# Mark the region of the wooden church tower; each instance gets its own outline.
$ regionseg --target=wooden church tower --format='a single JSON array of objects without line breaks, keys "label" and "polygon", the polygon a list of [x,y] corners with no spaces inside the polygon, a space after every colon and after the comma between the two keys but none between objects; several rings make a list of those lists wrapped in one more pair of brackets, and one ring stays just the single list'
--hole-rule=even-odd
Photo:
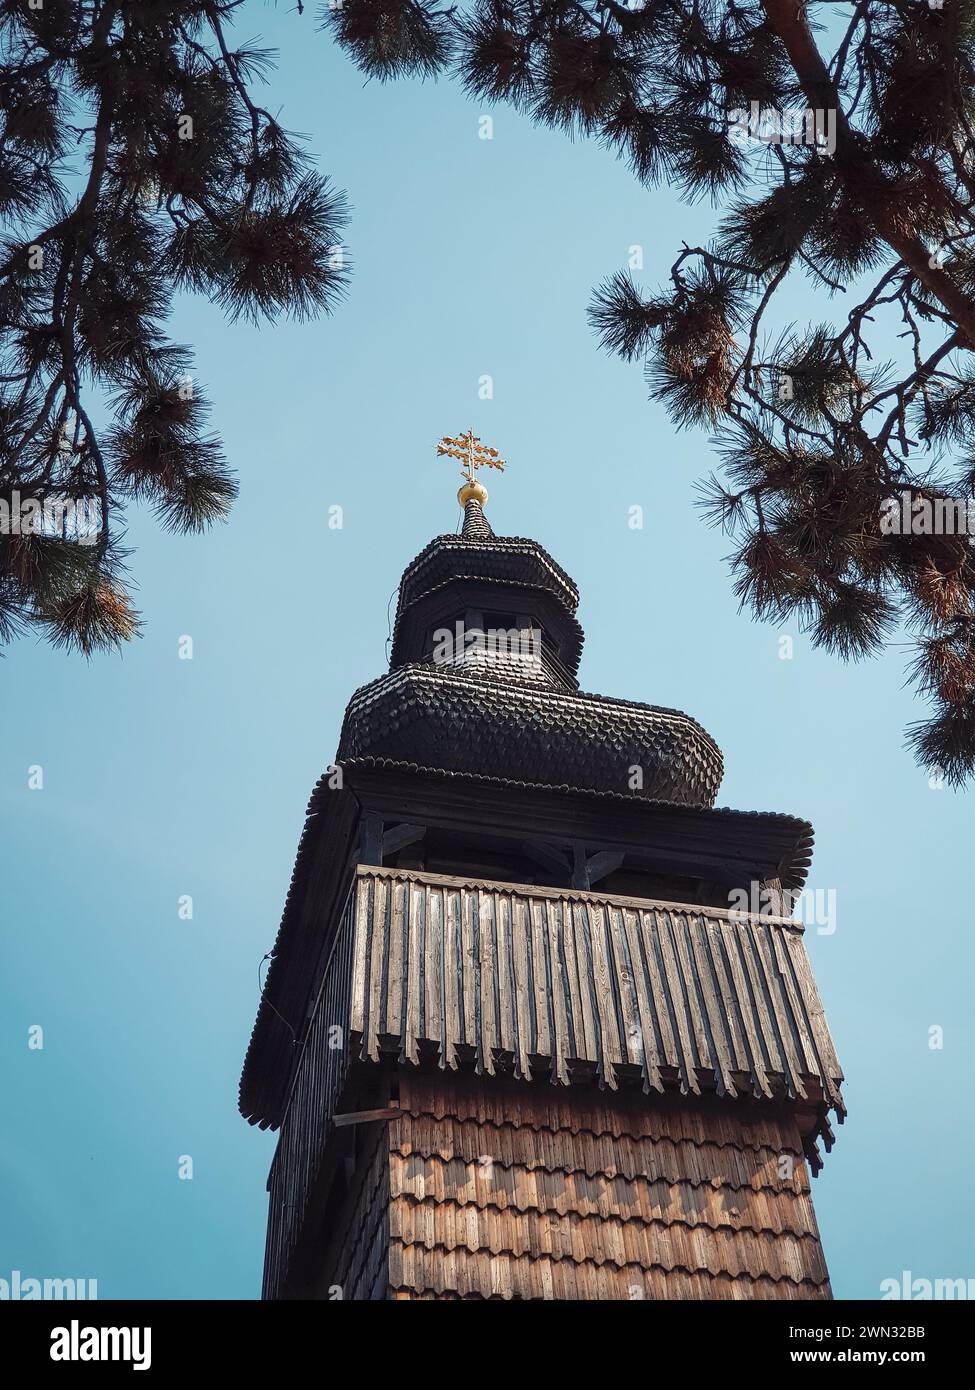
[{"label": "wooden church tower", "polygon": [[728,904],[801,889],[811,857],[812,827],[789,815],[715,809],[722,755],[702,726],[678,711],[581,693],[576,679],[583,641],[574,582],[535,540],[494,536],[475,469],[500,463],[471,433],[440,446],[467,464],[462,531],[434,539],[407,568],[400,583],[389,671],[351,696],[335,760],[314,790],[241,1084],[240,1110],[252,1123],[281,1129],[272,1169],[263,1297],[270,1299],[806,1299],[831,1297],[808,1181],[832,1141],[829,1113],[843,1117],[842,1078],[804,948],[802,925],[786,916],[735,912]]}]

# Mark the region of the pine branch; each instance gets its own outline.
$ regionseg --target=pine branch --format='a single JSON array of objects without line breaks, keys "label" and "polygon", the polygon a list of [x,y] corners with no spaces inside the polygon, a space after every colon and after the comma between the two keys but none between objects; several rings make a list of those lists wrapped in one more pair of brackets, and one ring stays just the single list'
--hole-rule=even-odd
[{"label": "pine branch", "polygon": [[[0,641],[36,624],[58,645],[91,651],[129,640],[140,626],[125,592],[120,538],[125,503],[145,498],[165,529],[202,531],[227,514],[237,489],[217,438],[204,432],[207,410],[188,352],[167,342],[164,329],[175,285],[192,288],[224,306],[231,318],[330,313],[344,293],[350,270],[338,240],[346,219],[345,199],[311,168],[306,154],[251,93],[270,68],[269,55],[231,48],[226,29],[241,0],[156,0],[151,6],[64,0],[55,6],[0,5],[0,315],[0,518]],[[85,158],[83,187],[72,200],[62,160],[73,143]]]},{"label": "pine branch", "polygon": [[[733,569],[737,594],[761,617],[797,619],[817,643],[849,660],[877,651],[898,621],[907,621],[923,645],[966,623],[975,603],[975,553],[963,538],[890,531],[881,524],[890,503],[911,490],[932,504],[949,499],[953,481],[932,478],[943,452],[967,439],[975,425],[975,374],[965,362],[975,347],[975,143],[970,95],[975,73],[975,0],[954,0],[941,11],[903,0],[854,0],[830,58],[820,53],[807,0],[744,0],[732,6],[699,4],[699,0],[651,0],[633,11],[610,0],[475,0],[462,15],[419,0],[344,0],[336,38],[366,71],[385,32],[394,32],[400,45],[384,72],[453,69],[468,91],[488,100],[509,100],[541,122],[597,140],[625,160],[647,185],[666,179],[689,199],[708,194],[724,213],[714,242],[682,249],[664,286],[647,292],[622,271],[602,281],[589,306],[589,319],[604,349],[642,361],[652,396],[665,403],[676,426],[706,425],[724,452],[732,485],[715,480],[704,500],[709,518],[737,535]],[[936,704],[934,717],[913,739],[922,757],[939,751],[954,778],[975,769],[975,719],[946,679],[926,691]],[[832,295],[852,291],[869,272],[874,286],[834,325],[781,323],[781,293],[795,271]],[[440,49],[412,52],[402,14],[441,26]],[[975,458],[957,459],[954,487],[975,489]],[[795,139],[788,114],[797,110],[804,125]]]}]

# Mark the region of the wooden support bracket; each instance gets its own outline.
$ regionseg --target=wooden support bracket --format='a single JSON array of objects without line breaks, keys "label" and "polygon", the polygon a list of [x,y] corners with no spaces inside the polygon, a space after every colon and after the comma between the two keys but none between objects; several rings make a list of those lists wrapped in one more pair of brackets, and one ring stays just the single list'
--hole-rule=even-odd
[{"label": "wooden support bracket", "polygon": [[383,856],[391,855],[424,838],[426,834],[426,826],[407,823],[401,823],[390,827],[382,836],[382,852]]},{"label": "wooden support bracket", "polygon": [[601,851],[586,860],[586,870],[590,886],[596,883],[621,867],[625,857],[623,853],[611,851]]},{"label": "wooden support bracket", "polygon": [[521,849],[523,853],[544,868],[562,875],[568,875],[570,868],[569,861],[563,853],[542,841],[521,841]]}]

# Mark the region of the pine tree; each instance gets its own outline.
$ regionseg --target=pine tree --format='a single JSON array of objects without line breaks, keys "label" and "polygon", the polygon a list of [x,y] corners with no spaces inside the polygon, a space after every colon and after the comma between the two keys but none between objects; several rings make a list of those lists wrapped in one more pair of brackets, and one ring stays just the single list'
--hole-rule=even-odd
[{"label": "pine tree", "polygon": [[[590,318],[606,349],[644,362],[651,396],[665,403],[675,423],[710,429],[724,467],[703,486],[702,506],[735,537],[733,572],[737,595],[762,618],[796,622],[819,645],[854,660],[875,652],[905,624],[917,646],[911,674],[933,708],[908,734],[919,760],[956,784],[975,774],[975,535],[928,528],[927,512],[975,497],[975,101],[975,0],[851,0],[825,28],[813,23],[813,0],[479,0],[462,10],[426,0],[344,0],[322,20],[362,70],[383,80],[403,74],[453,73],[477,99],[508,101],[540,123],[598,141],[624,159],[643,183],[677,185],[688,200],[709,195],[721,210],[711,243],[678,248],[665,285],[648,293],[625,271],[610,275],[593,295]],[[777,293],[792,273],[805,274],[825,296],[846,295],[834,320],[803,328],[789,321]],[[893,525],[907,494],[914,530]]]},{"label": "pine tree", "polygon": [[270,67],[267,53],[229,46],[227,27],[242,0],[0,0],[0,445],[0,642],[31,626],[85,653],[129,639],[140,626],[124,583],[121,511],[128,498],[146,499],[165,528],[198,532],[225,515],[237,488],[218,439],[207,429],[208,404],[193,378],[190,352],[168,341],[162,329],[176,288],[207,294],[234,319],[328,312],[344,289],[348,265],[338,246],[345,201],[312,167],[293,137],[255,100],[254,88]]}]

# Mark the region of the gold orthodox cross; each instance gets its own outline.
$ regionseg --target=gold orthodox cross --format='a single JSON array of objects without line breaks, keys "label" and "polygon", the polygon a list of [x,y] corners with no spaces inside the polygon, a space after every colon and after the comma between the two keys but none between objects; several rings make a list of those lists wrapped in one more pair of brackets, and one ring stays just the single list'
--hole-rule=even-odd
[{"label": "gold orthodox cross", "polygon": [[498,454],[497,450],[484,445],[471,429],[464,434],[454,437],[445,436],[437,446],[437,454],[450,456],[457,459],[461,462],[467,484],[472,485],[476,483],[476,469],[486,466],[503,471],[505,464]]}]

